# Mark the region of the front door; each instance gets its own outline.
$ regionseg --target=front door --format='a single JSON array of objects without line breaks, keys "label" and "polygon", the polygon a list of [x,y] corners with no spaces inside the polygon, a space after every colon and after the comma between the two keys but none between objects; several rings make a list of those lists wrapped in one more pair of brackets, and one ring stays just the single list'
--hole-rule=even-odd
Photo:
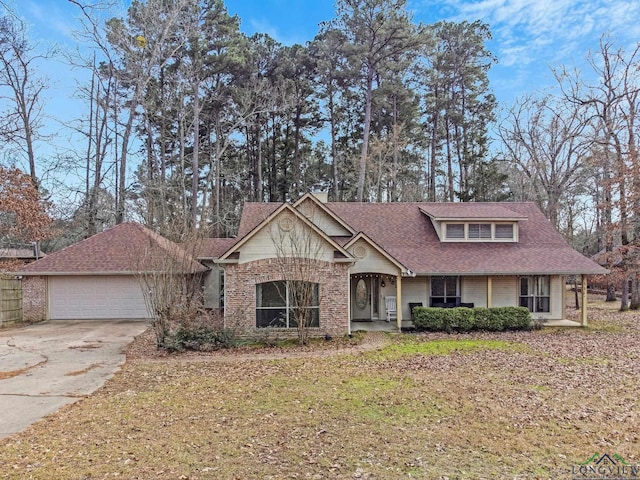
[{"label": "front door", "polygon": [[376,277],[364,277],[360,278],[353,278],[352,283],[351,301],[352,307],[352,320],[356,321],[369,320],[375,320],[379,319],[379,279]]}]

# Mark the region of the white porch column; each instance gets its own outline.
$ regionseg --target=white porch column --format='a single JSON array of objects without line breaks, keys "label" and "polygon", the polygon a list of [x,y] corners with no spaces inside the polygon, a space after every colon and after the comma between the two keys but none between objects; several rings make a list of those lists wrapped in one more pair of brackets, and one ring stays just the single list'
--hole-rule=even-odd
[{"label": "white porch column", "polygon": [[588,298],[587,291],[587,277],[584,273],[582,276],[581,297],[581,325],[585,328],[587,325],[587,296]]},{"label": "white porch column", "polygon": [[492,306],[492,278],[491,276],[487,276],[487,308],[491,308]]},{"label": "white porch column", "polygon": [[397,303],[396,307],[397,313],[397,327],[400,331],[402,327],[402,294],[401,275],[396,276],[396,291]]}]

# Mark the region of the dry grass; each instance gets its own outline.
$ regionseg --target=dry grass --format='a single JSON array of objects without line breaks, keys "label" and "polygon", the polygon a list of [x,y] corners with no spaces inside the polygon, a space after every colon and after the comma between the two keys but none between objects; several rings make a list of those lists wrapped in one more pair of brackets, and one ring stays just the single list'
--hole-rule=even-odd
[{"label": "dry grass", "polygon": [[347,348],[343,355],[324,347],[292,358],[277,359],[265,352],[235,358],[228,353],[199,358],[173,357],[131,360],[102,390],[0,443],[0,478],[71,479],[135,478],[140,479],[256,479],[531,478],[569,478],[572,465],[583,462],[597,452],[621,455],[629,464],[640,464],[638,381],[640,370],[640,316],[593,304],[591,308],[592,328],[533,332],[460,335],[405,335],[392,337],[387,347],[367,352]]}]

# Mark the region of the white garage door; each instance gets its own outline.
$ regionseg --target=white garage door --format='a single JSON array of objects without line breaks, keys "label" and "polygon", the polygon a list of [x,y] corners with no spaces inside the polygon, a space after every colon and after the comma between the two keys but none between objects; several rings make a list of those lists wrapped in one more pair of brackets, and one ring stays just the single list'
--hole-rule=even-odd
[{"label": "white garage door", "polygon": [[50,319],[104,319],[127,318],[149,318],[141,288],[137,279],[131,276],[55,276],[49,278],[49,295]]}]

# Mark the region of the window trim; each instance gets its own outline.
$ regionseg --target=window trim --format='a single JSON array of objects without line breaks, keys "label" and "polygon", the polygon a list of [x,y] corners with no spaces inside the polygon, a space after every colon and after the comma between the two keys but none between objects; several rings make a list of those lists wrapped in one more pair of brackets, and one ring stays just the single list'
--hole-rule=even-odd
[{"label": "window trim", "polygon": [[[290,290],[290,282],[296,281],[279,280],[256,283],[255,296],[256,303],[255,308],[256,313],[255,318],[255,328],[266,328],[293,329],[297,328],[295,321],[295,316],[293,312],[297,309],[301,308],[294,304],[293,299],[293,295]],[[259,292],[263,285],[272,284],[283,284],[285,291],[284,305],[266,306],[262,306],[258,304],[258,299],[262,297],[262,292]],[[308,328],[320,328],[320,284],[313,282],[305,282],[313,285],[314,290],[313,294],[314,300],[314,304],[305,308],[311,311],[312,318]],[[273,311],[284,310],[284,325],[259,325],[259,316],[260,312],[272,310]]]},{"label": "window trim", "polygon": [[[444,227],[445,237],[450,241],[458,241],[466,239],[467,229],[465,224],[463,224],[456,222],[449,222],[445,224],[444,223]],[[458,236],[449,236],[449,227],[458,226],[459,226],[462,225],[463,227],[462,233],[462,237]]]},{"label": "window trim", "polygon": [[[551,277],[548,275],[531,275],[527,276],[519,276],[518,292],[519,306],[528,308],[531,313],[546,314],[550,314],[552,309],[551,300]],[[539,280],[543,278],[546,282],[546,286],[547,294],[539,294]],[[523,280],[527,280],[527,295],[522,295],[522,284]],[[537,309],[546,298],[546,309]]]},{"label": "window trim", "polygon": [[[467,234],[468,240],[493,240],[494,232],[494,224],[487,222],[468,222],[465,227]],[[472,236],[472,226],[478,226],[478,236]],[[486,228],[484,232],[482,228],[487,226],[489,227],[488,236],[486,236]],[[483,233],[485,234],[483,237]]]},{"label": "window trim", "polygon": [[[436,303],[455,303],[457,307],[461,301],[461,276],[445,275],[436,275],[430,277],[429,282],[429,305],[432,306]],[[434,296],[433,291],[434,279],[444,279],[444,290],[443,295]],[[451,278],[455,278],[456,282],[456,290],[454,295],[448,294],[447,289],[447,283],[446,279],[450,279]],[[438,301],[434,303],[434,298],[443,300],[442,302]]]},{"label": "window trim", "polygon": [[[443,242],[467,242],[471,243],[478,242],[515,243],[518,242],[518,232],[519,230],[517,222],[489,221],[470,221],[450,221],[442,222],[441,230]],[[490,237],[483,236],[473,237],[470,234],[470,225],[490,225]],[[496,236],[496,231],[498,225],[510,225],[512,234],[510,237],[500,237]],[[463,225],[463,236],[449,236],[448,228],[453,225]]]}]

